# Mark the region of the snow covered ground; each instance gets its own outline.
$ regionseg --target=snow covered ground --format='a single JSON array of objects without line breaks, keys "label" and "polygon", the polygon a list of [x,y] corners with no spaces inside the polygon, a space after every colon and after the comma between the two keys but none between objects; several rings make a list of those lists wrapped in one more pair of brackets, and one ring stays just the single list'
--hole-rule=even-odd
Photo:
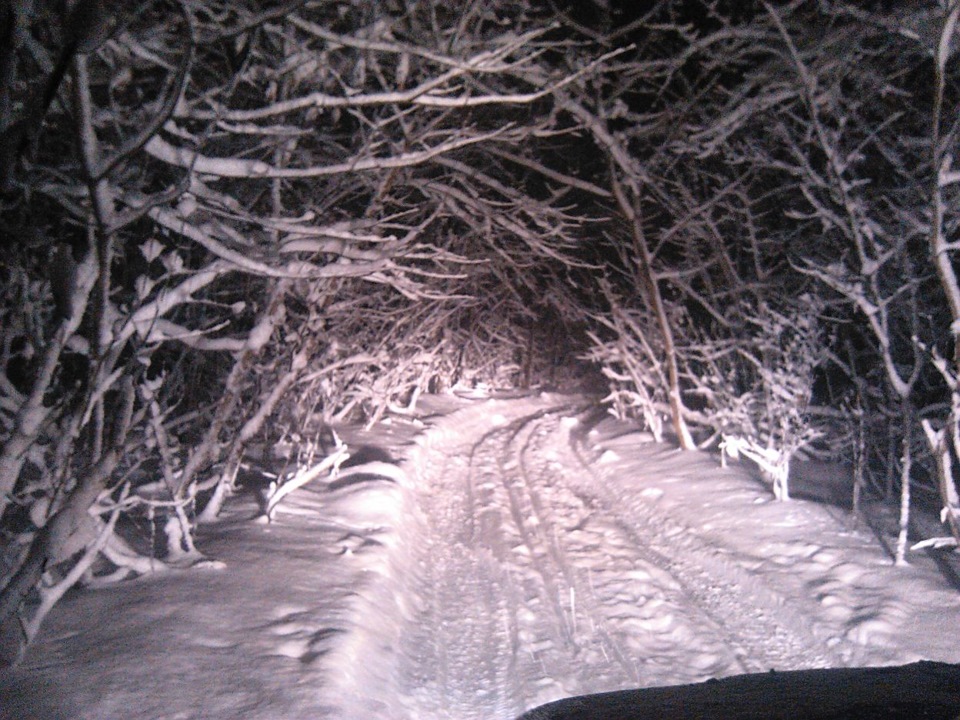
[{"label": "snow covered ground", "polygon": [[960,662],[960,600],[922,556],[909,568],[894,568],[873,535],[837,509],[801,501],[778,503],[740,468],[720,468],[715,457],[655,445],[644,435],[600,413],[581,397],[546,395],[502,400],[426,398],[423,421],[398,418],[370,433],[348,433],[348,443],[388,446],[403,460],[401,482],[368,479],[332,489],[319,480],[293,493],[280,504],[274,524],[256,522],[257,505],[249,495],[234,497],[220,521],[201,530],[198,545],[220,563],[71,595],[54,610],[20,668],[0,674],[0,718],[264,719],[303,718],[458,720],[511,718],[542,703],[576,694],[683,683],[753,671],[896,664],[922,659]]}]

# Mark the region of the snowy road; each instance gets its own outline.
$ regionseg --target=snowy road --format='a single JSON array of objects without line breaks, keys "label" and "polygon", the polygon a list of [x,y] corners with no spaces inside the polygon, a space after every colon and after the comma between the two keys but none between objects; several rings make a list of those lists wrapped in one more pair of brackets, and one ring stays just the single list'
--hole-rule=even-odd
[{"label": "snowy road", "polygon": [[720,468],[715,457],[652,443],[647,436],[573,397],[544,395],[506,400],[427,398],[424,421],[398,418],[367,434],[354,432],[347,442],[405,449],[395,480],[312,482],[285,498],[272,525],[254,520],[255,504],[250,496],[235,497],[219,522],[201,531],[198,545],[221,563],[70,595],[54,609],[20,669],[0,672],[0,719],[36,717],[88,720],[116,717],[173,720],[278,720],[509,720],[542,703],[578,694],[693,682],[752,671],[901,664],[923,659],[960,663],[960,600],[921,555],[908,568],[894,568],[874,537],[841,511],[806,502],[778,503],[740,468]]},{"label": "snowy road", "polygon": [[[345,717],[432,718],[513,718],[527,709],[560,697],[624,688],[698,681],[706,678],[778,668],[843,666],[859,661],[859,649],[821,620],[822,604],[815,598],[789,597],[732,559],[694,528],[662,512],[655,489],[640,490],[630,503],[612,490],[603,474],[603,459],[589,442],[588,428],[602,417],[587,408],[556,401],[535,409],[520,403],[518,416],[482,406],[457,414],[456,432],[436,432],[410,465],[418,471],[411,487],[419,515],[406,564],[398,567],[397,592],[408,600],[395,618],[382,618],[396,642],[393,666],[372,668],[373,676],[355,676],[335,693],[352,701],[342,707]],[[677,453],[652,448],[648,472],[663,472],[656,459]],[[370,644],[383,648],[382,637],[374,637]]]}]

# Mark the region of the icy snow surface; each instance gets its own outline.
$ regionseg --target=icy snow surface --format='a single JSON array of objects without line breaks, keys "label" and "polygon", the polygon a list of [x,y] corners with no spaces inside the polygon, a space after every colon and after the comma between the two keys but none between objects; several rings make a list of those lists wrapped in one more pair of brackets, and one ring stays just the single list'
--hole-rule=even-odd
[{"label": "icy snow surface", "polygon": [[575,397],[543,395],[505,400],[430,399],[423,425],[400,418],[352,441],[390,446],[403,459],[404,481],[367,480],[330,491],[321,480],[294,492],[280,506],[274,524],[255,522],[256,505],[249,496],[236,496],[218,523],[201,529],[198,546],[226,568],[198,568],[70,595],[54,610],[20,668],[0,674],[0,718],[313,719],[462,720],[511,718],[542,703],[576,694],[697,681],[751,671],[908,663],[920,658],[960,662],[960,601],[922,556],[907,568],[894,568],[872,535],[838,510],[805,502],[777,503],[739,467],[721,469],[715,457],[659,446]]}]

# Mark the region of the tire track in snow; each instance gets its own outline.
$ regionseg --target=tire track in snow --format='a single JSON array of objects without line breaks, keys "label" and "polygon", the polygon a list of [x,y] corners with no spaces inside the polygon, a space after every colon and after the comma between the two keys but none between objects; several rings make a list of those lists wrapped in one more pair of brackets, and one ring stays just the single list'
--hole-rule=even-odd
[{"label": "tire track in snow", "polygon": [[[584,408],[557,404],[484,432],[470,448],[434,447],[422,474],[422,510],[431,519],[430,574],[414,592],[429,598],[409,648],[418,648],[417,671],[407,672],[406,695],[412,699],[411,718],[509,718],[542,703],[568,695],[684,680],[684,670],[673,662],[678,655],[690,654],[685,645],[707,648],[708,662],[694,663],[695,678],[737,671],[739,649],[700,608],[691,603],[684,586],[639,553],[635,541],[618,528],[603,524],[596,511],[565,487],[571,483],[557,457],[567,441],[560,419]],[[608,557],[618,563],[605,578]]]},{"label": "tire track in snow", "polygon": [[[555,417],[539,417],[520,421],[518,429],[509,431],[500,442],[493,443],[495,458],[510,509],[510,514],[521,542],[520,559],[528,558],[539,582],[539,600],[549,607],[554,621],[552,626],[527,616],[530,636],[544,635],[546,630],[552,637],[534,644],[554,652],[556,667],[548,667],[546,658],[541,658],[539,666],[547,677],[569,673],[569,661],[584,654],[583,640],[577,630],[577,582],[550,513],[546,512],[533,479],[543,469],[540,465],[544,437],[552,436]],[[639,681],[635,666],[627,657],[622,647],[600,627],[600,640],[604,656],[619,665],[624,679],[635,684]]]},{"label": "tire track in snow", "polygon": [[748,672],[818,667],[837,667],[857,664],[861,649],[835,633],[836,629],[823,622],[819,606],[802,597],[786,596],[725,556],[721,550],[699,536],[694,528],[647,502],[633,502],[626,508],[606,491],[602,477],[584,455],[586,429],[581,427],[571,433],[567,447],[589,481],[578,485],[574,490],[588,502],[602,509],[604,515],[619,526],[654,563],[681,583],[689,597],[727,633],[741,650],[741,668]]},{"label": "tire track in snow", "polygon": [[[500,456],[517,458],[516,471],[505,465],[503,476],[513,510],[512,514],[542,582],[544,598],[551,600],[560,635],[552,670],[557,674],[570,673],[570,667],[585,663],[587,672],[576,673],[578,687],[565,689],[570,694],[675,681],[683,670],[659,659],[678,656],[675,644],[687,642],[706,650],[707,663],[702,661],[696,669],[714,674],[742,669],[742,650],[703,609],[690,602],[689,592],[647,551],[619,527],[609,524],[570,490],[569,465],[558,461],[557,451],[565,437],[558,415],[538,419],[535,425],[500,448]],[[593,575],[608,556],[621,561],[610,582],[595,582]],[[650,643],[650,636],[668,638],[660,643]]]},{"label": "tire track in snow", "polygon": [[512,464],[503,440],[546,413],[558,411],[557,405],[530,413],[530,403],[503,405],[506,411],[525,416],[504,427],[497,427],[508,420],[489,417],[485,407],[462,411],[446,421],[476,425],[478,439],[460,446],[452,445],[441,428],[419,458],[416,491],[420,511],[430,528],[419,550],[419,572],[411,575],[409,589],[421,609],[414,621],[405,624],[399,646],[398,692],[407,717],[430,719],[512,718],[533,705],[577,691],[558,684],[545,667],[544,649],[553,646],[562,622],[562,612],[546,623],[537,622],[549,631],[535,635],[529,631],[530,619],[541,618],[542,576],[518,564],[515,549],[522,544],[520,527],[512,516],[502,479],[502,466]]},{"label": "tire track in snow", "polygon": [[[682,528],[633,503],[621,508],[604,490],[601,478],[571,443],[571,416],[586,409],[555,398],[473,406],[446,418],[426,438],[417,458],[411,492],[418,520],[398,534],[409,556],[392,575],[393,591],[408,597],[383,609],[392,624],[389,669],[376,675],[387,687],[357,688],[382,698],[383,714],[369,717],[465,720],[510,719],[533,707],[566,696],[633,687],[691,682],[744,671],[835,663],[836,652],[824,648],[822,638],[804,628],[805,616],[786,607],[787,599],[760,587],[749,576]],[[376,643],[368,643],[360,657],[374,650]]]},{"label": "tire track in snow", "polygon": [[404,661],[399,674],[399,689],[410,718],[463,720],[513,717],[520,713],[513,700],[517,695],[512,662],[518,645],[514,594],[510,586],[510,576],[502,564],[503,548],[496,542],[483,546],[474,539],[478,528],[491,519],[477,514],[469,448],[453,446],[438,438],[433,448],[422,454],[418,490],[419,507],[430,525],[426,544],[420,549],[422,574],[409,591],[421,599],[422,611],[408,631],[400,653]]}]

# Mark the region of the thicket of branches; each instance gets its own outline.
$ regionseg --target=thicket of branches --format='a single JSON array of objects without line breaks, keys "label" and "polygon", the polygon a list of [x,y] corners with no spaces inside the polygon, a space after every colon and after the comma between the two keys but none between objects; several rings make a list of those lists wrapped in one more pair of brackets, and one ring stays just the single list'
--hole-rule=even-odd
[{"label": "thicket of branches", "polygon": [[[718,442],[757,458],[786,498],[789,462],[804,446],[854,456],[870,490],[936,492],[957,535],[954,465],[960,445],[957,335],[960,295],[953,272],[955,196],[955,4],[924,3],[896,12],[834,2],[779,4],[662,2],[624,17],[598,7],[496,2],[451,6],[428,2],[152,2],[140,8],[78,0],[7,3],[0,19],[0,168],[4,249],[0,269],[0,533],[0,626],[18,651],[33,636],[48,610],[70,586],[199,560],[191,532],[198,516],[214,516],[251,443],[311,432],[317,423],[408,410],[421,394],[465,383],[530,384],[573,374],[578,355],[595,363],[607,377],[611,407],[688,446]],[[129,516],[166,518],[163,556],[149,559],[119,536],[114,525]]]},{"label": "thicket of branches", "polygon": [[[546,62],[544,53],[562,51],[547,15],[513,2],[464,8],[428,3],[216,2],[105,6],[81,0],[73,3],[16,3],[5,6],[0,77],[4,206],[2,433],[0,501],[4,532],[0,618],[12,637],[29,641],[49,607],[80,577],[101,574],[99,556],[124,573],[198,559],[191,532],[198,496],[220,498],[233,481],[246,445],[262,434],[268,418],[296,426],[316,414],[328,419],[358,413],[371,420],[433,386],[451,386],[462,375],[492,380],[517,361],[531,318],[532,275],[563,262],[582,220],[563,209],[564,188],[547,177],[532,183],[536,147],[564,131],[551,111],[553,92],[598,69]],[[112,530],[120,514],[169,515],[165,557],[147,563]]]},{"label": "thicket of branches", "polygon": [[899,557],[903,559],[911,487],[939,500],[952,535],[956,538],[958,505],[952,464],[957,455],[957,284],[952,261],[956,223],[952,202],[958,177],[950,168],[956,143],[955,50],[957,4],[917,3],[890,13],[849,3],[740,4],[736,16],[711,3],[712,17],[694,22],[689,4],[661,5],[640,21],[651,28],[636,55],[625,59],[619,87],[570,101],[609,162],[608,180],[622,224],[610,239],[613,262],[601,287],[609,305],[599,313],[594,356],[606,362],[619,405],[653,425],[667,416],[681,445],[692,446],[691,424],[758,461],[785,498],[790,461],[804,446],[854,461],[866,489],[889,493],[900,487],[903,511]]}]

